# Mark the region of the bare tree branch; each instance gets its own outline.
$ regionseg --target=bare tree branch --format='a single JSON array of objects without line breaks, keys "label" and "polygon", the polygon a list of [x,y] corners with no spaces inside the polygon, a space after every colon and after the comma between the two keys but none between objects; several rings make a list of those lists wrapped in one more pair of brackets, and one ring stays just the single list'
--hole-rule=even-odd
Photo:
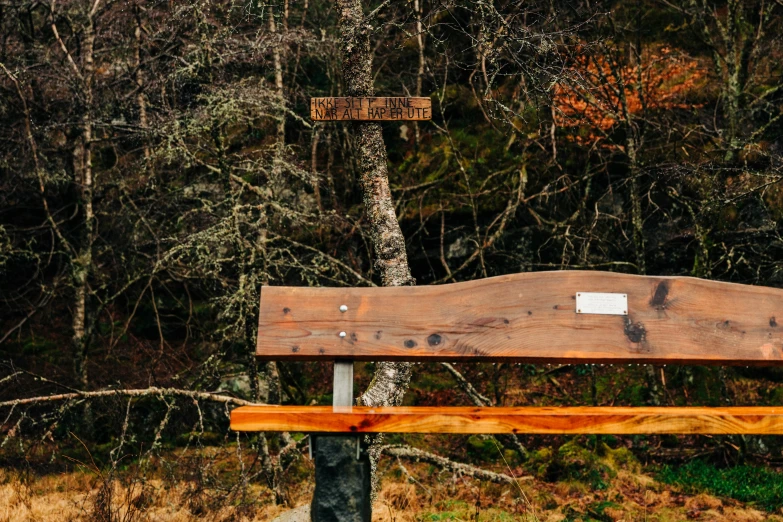
[{"label": "bare tree branch", "polygon": [[452,377],[456,380],[459,387],[468,395],[475,405],[480,407],[491,406],[492,404],[491,400],[476,390],[473,386],[451,363],[444,362],[440,364],[452,375]]},{"label": "bare tree branch", "polygon": [[61,394],[23,398],[0,402],[0,408],[40,404],[44,403],[77,399],[90,399],[115,396],[135,397],[156,396],[167,396],[186,397],[196,400],[202,400],[239,406],[256,405],[260,403],[213,393],[193,391],[174,388],[167,388],[152,387],[143,389],[123,389],[111,390],[83,391]]},{"label": "bare tree branch", "polygon": [[515,484],[519,481],[529,481],[534,479],[530,476],[517,478],[505,474],[497,473],[472,466],[468,464],[453,461],[435,454],[404,445],[386,445],[381,447],[381,452],[388,455],[409,460],[424,462],[435,465],[453,472],[459,475],[468,476],[482,480],[487,480],[495,483],[508,484]]}]

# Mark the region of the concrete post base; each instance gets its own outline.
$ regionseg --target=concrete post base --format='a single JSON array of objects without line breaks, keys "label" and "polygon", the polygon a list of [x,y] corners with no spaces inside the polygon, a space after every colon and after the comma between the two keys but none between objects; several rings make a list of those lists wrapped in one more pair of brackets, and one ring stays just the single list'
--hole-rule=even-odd
[{"label": "concrete post base", "polygon": [[358,436],[344,435],[313,435],[314,440],[315,480],[315,489],[311,506],[311,522],[371,522],[371,477],[369,457],[363,447],[357,461],[357,444]]}]

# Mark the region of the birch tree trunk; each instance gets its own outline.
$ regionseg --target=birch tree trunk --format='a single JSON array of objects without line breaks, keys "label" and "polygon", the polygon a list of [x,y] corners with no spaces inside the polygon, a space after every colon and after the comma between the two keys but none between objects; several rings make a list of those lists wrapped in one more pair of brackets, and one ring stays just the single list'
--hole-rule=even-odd
[{"label": "birch tree trunk", "polygon": [[[380,123],[356,123],[354,129],[357,146],[360,176],[364,203],[371,225],[371,239],[375,255],[375,266],[380,275],[383,286],[411,286],[415,284],[408,265],[405,241],[395,213],[388,180],[387,156]],[[343,62],[343,75],[347,96],[373,96],[371,36],[373,30],[371,17],[365,16],[360,0],[338,0],[340,42]],[[382,362],[377,365],[377,369],[369,386],[357,401],[366,406],[400,405],[410,380],[412,364],[403,362]],[[379,456],[377,438],[370,452],[374,476],[376,460]]]},{"label": "birch tree trunk", "polygon": [[88,353],[87,299],[88,277],[92,267],[92,248],[94,233],[93,186],[92,147],[93,136],[92,115],[92,85],[94,64],[93,55],[95,37],[94,30],[94,13],[90,12],[85,37],[84,62],[83,68],[85,105],[82,120],[83,125],[81,179],[81,201],[83,209],[83,227],[78,256],[74,263],[74,280],[76,291],[76,302],[73,320],[74,344],[77,350],[77,376],[82,389],[86,389],[88,385],[87,359]]},{"label": "birch tree trunk", "polygon": [[80,70],[60,36],[55,23],[55,2],[51,6],[52,20],[52,31],[76,76],[81,81],[83,104],[81,122],[81,140],[74,148],[74,166],[79,187],[79,202],[82,213],[82,226],[71,258],[71,279],[74,290],[74,296],[72,322],[74,357],[74,371],[76,379],[81,389],[86,390],[89,382],[87,367],[90,324],[88,296],[89,292],[89,276],[92,268],[95,219],[93,207],[93,173],[92,156],[93,134],[92,108],[93,102],[95,20],[101,0],[95,0],[87,14],[84,32],[82,54],[82,65]]},{"label": "birch tree trunk", "polygon": [[[278,119],[276,129],[276,138],[272,170],[274,184],[280,189],[285,183],[282,173],[282,163],[285,150],[285,123],[286,113],[285,108],[286,102],[285,97],[282,60],[283,60],[283,48],[282,39],[287,31],[288,5],[286,1],[283,17],[283,35],[280,34],[275,16],[275,12],[272,5],[267,6],[268,12],[268,27],[272,40],[272,53],[275,82],[275,90],[278,106]],[[279,372],[276,361],[267,361],[266,366],[266,376],[269,387],[269,394],[268,403],[273,404],[280,404],[283,398]]]},{"label": "birch tree trunk", "polygon": [[144,90],[144,77],[141,58],[142,40],[142,24],[141,7],[137,6],[134,9],[136,21],[136,26],[134,31],[135,45],[134,54],[135,80],[138,90],[136,97],[139,114],[139,124],[144,141],[143,152],[145,160],[150,160],[150,151],[147,139],[148,123],[146,101]]},{"label": "birch tree trunk", "polygon": [[[425,61],[424,44],[423,29],[421,19],[422,15],[421,0],[414,0],[414,11],[416,19],[416,34],[418,49],[418,69],[417,71],[415,97],[422,97],[423,78],[425,70]],[[415,142],[417,149],[420,144],[420,130],[418,121],[414,121]]]},{"label": "birch tree trunk", "polygon": [[[272,47],[273,64],[275,75],[275,91],[280,105],[279,110],[279,119],[277,125],[277,134],[276,153],[278,156],[275,161],[279,161],[284,148],[285,134],[285,112],[284,108],[285,104],[283,76],[282,57],[281,49],[282,45],[281,40],[281,36],[278,32],[274,11],[271,5],[268,8],[268,28],[273,40]],[[284,32],[287,27],[287,3],[284,21]]]}]

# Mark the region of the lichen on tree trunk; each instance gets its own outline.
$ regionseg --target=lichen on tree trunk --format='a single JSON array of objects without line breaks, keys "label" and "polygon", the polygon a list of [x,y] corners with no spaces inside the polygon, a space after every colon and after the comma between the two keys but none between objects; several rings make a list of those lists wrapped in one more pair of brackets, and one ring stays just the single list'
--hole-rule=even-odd
[{"label": "lichen on tree trunk", "polygon": [[[365,208],[371,225],[371,239],[375,256],[375,266],[380,275],[383,286],[402,286],[415,284],[408,265],[405,241],[396,216],[388,180],[387,156],[380,123],[355,123],[353,129],[357,138],[361,183]],[[361,0],[336,0],[340,16],[339,22],[340,40],[343,63],[343,77],[347,96],[374,96],[370,39],[373,29],[371,16],[364,15]],[[412,363],[398,362],[380,362],[370,384],[358,400],[361,404],[371,406],[400,405],[411,376]],[[378,439],[370,450],[374,475],[375,463],[379,454]]]},{"label": "lichen on tree trunk", "polygon": [[[383,286],[402,286],[415,284],[408,265],[404,238],[397,219],[388,182],[387,154],[380,125],[376,123],[356,123],[354,129],[357,137],[361,182],[365,207],[371,224],[371,239],[376,257],[375,266],[380,275]],[[370,45],[370,38],[373,28],[362,9],[362,3],[358,0],[337,0],[340,16],[339,26],[343,63],[343,76],[348,96],[373,96],[372,73],[372,53]],[[391,405],[400,403],[409,379],[411,365],[407,363],[380,363],[375,374],[372,383],[359,399],[364,405]]]},{"label": "lichen on tree trunk", "polygon": [[[82,390],[87,390],[89,383],[87,364],[91,325],[89,305],[89,276],[93,266],[93,248],[95,225],[95,215],[93,207],[93,166],[92,162],[93,130],[92,110],[93,106],[93,91],[95,32],[95,17],[100,1],[96,0],[88,14],[84,30],[81,73],[74,63],[73,68],[77,75],[82,81],[83,111],[81,117],[82,122],[81,129],[82,135],[74,150],[74,169],[78,174],[77,183],[80,190],[79,204],[82,212],[82,225],[76,245],[76,255],[72,258],[71,277],[74,290],[72,325],[73,334],[72,339],[74,350],[74,370],[77,383]],[[85,409],[85,417],[89,419],[89,409]]]}]

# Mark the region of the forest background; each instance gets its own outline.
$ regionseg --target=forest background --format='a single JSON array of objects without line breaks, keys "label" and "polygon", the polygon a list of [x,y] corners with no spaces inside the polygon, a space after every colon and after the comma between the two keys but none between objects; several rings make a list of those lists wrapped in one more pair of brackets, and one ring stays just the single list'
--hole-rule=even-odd
[{"label": "forest background", "polygon": [[[344,95],[336,3],[321,0],[239,1],[0,0],[0,498],[0,520],[267,520],[312,494],[312,467],[304,434],[241,434],[229,432],[227,412],[245,402],[330,404],[331,363],[258,363],[252,358],[261,285],[358,286],[380,284],[362,199],[356,137],[351,124],[310,122],[309,97]],[[783,118],[783,4],[780,0],[414,1],[367,4],[372,36],[374,88],[378,95],[432,96],[433,121],[383,124],[391,187],[413,277],[420,286],[529,271],[576,269],[693,277],[779,287],[783,284]],[[783,441],[773,437],[503,437],[387,436],[375,513],[384,520],[783,520]],[[422,405],[783,405],[781,369],[496,364],[417,364],[404,403]],[[357,391],[367,388],[375,365],[357,364]]]}]

